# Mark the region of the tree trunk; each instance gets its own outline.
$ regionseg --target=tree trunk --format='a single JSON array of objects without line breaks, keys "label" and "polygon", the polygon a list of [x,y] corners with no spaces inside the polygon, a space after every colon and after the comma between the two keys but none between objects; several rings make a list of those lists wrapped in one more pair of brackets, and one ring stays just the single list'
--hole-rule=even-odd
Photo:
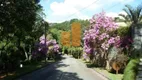
[{"label": "tree trunk", "polygon": [[111,67],[108,60],[106,62],[106,68],[105,66],[106,70],[111,71]]},{"label": "tree trunk", "polygon": [[28,59],[28,54],[25,49],[25,47],[23,47],[23,48],[25,55],[27,61]]}]

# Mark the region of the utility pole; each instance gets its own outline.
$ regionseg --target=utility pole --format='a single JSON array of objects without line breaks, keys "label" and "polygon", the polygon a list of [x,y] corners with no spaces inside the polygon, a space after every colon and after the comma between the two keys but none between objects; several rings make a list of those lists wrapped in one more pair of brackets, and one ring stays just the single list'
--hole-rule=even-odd
[{"label": "utility pole", "polygon": [[44,20],[45,32],[45,48],[46,46],[46,24]]},{"label": "utility pole", "polygon": [[[44,28],[45,30],[44,31],[45,39],[44,43],[45,51],[47,47],[46,42],[47,42],[46,39],[46,33],[48,25],[48,23],[47,22],[43,20],[42,23],[43,21]],[[46,64],[47,52],[46,50],[45,57],[45,62]]]},{"label": "utility pole", "polygon": [[46,48],[46,23],[43,19],[42,22],[42,23],[44,27],[44,33],[45,37],[44,44]]}]

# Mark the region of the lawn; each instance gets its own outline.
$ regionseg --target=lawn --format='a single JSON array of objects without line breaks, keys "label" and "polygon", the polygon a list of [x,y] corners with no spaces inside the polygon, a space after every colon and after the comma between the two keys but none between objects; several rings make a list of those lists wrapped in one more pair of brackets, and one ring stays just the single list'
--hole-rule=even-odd
[{"label": "lawn", "polygon": [[115,74],[111,73],[106,70],[102,68],[93,68],[93,69],[102,75],[110,79],[111,80],[122,80],[123,76],[123,74]]},{"label": "lawn", "polygon": [[90,62],[89,61],[85,61],[82,59],[79,60],[83,62],[87,65],[86,66],[93,69],[100,74],[104,76],[110,80],[122,80],[123,76],[123,74],[117,74],[111,73],[104,69],[105,68],[95,67],[95,65],[90,64]]},{"label": "lawn", "polygon": [[[2,74],[0,80],[12,80],[17,78],[21,76],[34,71],[41,68],[49,65],[50,64],[55,62],[55,60],[49,60],[45,63],[44,61],[34,63],[30,63],[23,65],[23,67],[18,69],[15,71],[11,73],[8,73],[6,77],[5,73],[3,76]],[[3,78],[2,79],[2,77],[3,77]]]}]

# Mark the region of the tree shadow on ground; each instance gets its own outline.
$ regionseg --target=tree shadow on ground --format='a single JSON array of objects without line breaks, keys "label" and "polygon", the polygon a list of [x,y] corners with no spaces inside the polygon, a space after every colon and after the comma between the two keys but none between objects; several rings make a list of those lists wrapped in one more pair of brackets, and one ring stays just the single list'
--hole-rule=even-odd
[{"label": "tree shadow on ground", "polygon": [[[31,73],[25,75],[14,80],[84,80],[80,78],[79,77],[77,73],[69,72],[65,69],[70,66],[66,64],[62,61],[59,61],[55,63],[48,66],[35,71]],[[65,59],[64,56],[63,59]]]}]

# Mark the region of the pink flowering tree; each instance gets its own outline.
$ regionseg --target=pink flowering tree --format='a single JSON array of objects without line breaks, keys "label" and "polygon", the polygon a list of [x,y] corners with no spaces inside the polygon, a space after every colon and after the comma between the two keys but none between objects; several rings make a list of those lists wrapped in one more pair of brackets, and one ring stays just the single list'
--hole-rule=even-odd
[{"label": "pink flowering tree", "polygon": [[[57,54],[59,51],[59,46],[56,41],[57,40],[51,40],[45,39],[45,35],[42,35],[39,39],[40,42],[37,44],[36,43],[36,48],[33,52],[33,56],[35,56],[36,58],[37,54],[40,54],[41,56],[48,57],[50,56],[51,58],[51,54]],[[46,41],[45,42],[45,40],[46,40]],[[49,56],[49,54],[50,54],[50,55]]]},{"label": "pink flowering tree", "polygon": [[[118,36],[116,36],[115,31],[118,27],[116,23],[115,23],[111,17],[106,16],[104,12],[100,12],[102,13],[97,14],[92,17],[92,19],[90,19],[90,29],[85,31],[84,34],[84,39],[83,37],[84,43],[84,51],[88,56],[89,54],[89,56],[91,60],[95,58],[95,60],[97,56],[99,56],[98,59],[101,59],[96,61],[100,61],[106,62],[104,61],[106,58],[108,53],[107,52],[110,47],[114,45],[115,45],[115,43],[121,38]],[[101,62],[97,62],[99,63]],[[102,62],[101,64],[103,64]]]}]

